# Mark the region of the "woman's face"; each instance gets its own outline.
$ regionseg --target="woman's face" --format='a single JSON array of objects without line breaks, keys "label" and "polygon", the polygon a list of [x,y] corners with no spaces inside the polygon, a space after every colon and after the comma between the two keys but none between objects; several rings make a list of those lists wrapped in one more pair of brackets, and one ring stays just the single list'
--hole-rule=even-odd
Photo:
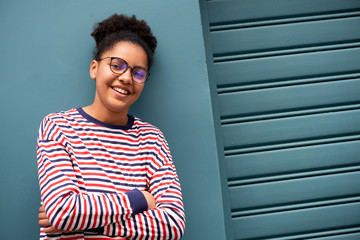
[{"label": "woman's face", "polygon": [[[128,113],[130,107],[140,96],[144,86],[143,84],[133,81],[131,74],[131,68],[129,67],[123,74],[119,75],[112,72],[110,68],[110,58],[99,61],[93,60],[90,67],[90,74],[91,78],[96,80],[96,93],[94,102],[97,110],[109,112],[119,115],[120,114],[126,116]],[[139,66],[148,69],[146,52],[140,46],[130,42],[119,42],[111,49],[103,53],[99,58],[114,57],[118,57],[124,59],[131,67]]]}]

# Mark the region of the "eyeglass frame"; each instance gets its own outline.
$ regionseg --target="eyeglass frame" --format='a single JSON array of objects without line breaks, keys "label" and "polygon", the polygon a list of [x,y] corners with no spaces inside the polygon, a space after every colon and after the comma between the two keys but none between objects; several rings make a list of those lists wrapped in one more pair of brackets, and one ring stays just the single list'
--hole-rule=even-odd
[{"label": "eyeglass frame", "polygon": [[[125,73],[128,69],[130,66],[131,70],[131,76],[133,81],[137,83],[141,84],[145,83],[150,75],[150,72],[149,72],[144,68],[140,66],[136,66],[134,67],[130,65],[123,59],[119,57],[112,57],[110,56],[108,57],[96,59],[96,61],[100,61],[106,59],[110,59],[110,63],[109,65],[110,69],[114,74],[118,74],[120,76]],[[119,59],[123,61],[126,65],[127,66],[124,72],[120,73],[118,73],[113,71],[111,63],[113,59]],[[139,68],[145,71],[146,75],[146,77],[144,81],[143,82],[139,82],[135,80],[133,76],[133,72],[134,68]]]}]

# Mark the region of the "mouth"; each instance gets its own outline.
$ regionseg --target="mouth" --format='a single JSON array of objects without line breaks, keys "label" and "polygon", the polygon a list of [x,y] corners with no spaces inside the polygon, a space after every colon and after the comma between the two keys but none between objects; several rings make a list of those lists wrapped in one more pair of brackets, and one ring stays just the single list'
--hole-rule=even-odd
[{"label": "mouth", "polygon": [[123,88],[117,87],[112,87],[112,89],[118,92],[119,93],[120,93],[124,95],[129,95],[129,91]]}]

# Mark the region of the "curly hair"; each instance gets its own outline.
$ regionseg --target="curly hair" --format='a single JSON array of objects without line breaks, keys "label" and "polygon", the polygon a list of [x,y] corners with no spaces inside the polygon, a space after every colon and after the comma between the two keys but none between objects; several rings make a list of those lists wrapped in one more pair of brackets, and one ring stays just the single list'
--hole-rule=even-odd
[{"label": "curly hair", "polygon": [[99,59],[100,55],[104,52],[110,49],[117,43],[123,41],[128,41],[138,45],[142,47],[145,51],[147,55],[148,59],[148,63],[149,67],[152,65],[154,52],[157,45],[157,40],[153,34],[150,28],[144,20],[138,20],[134,14],[130,17],[123,15],[114,14],[108,18],[98,23],[94,26],[94,30],[90,35],[95,38],[96,46],[94,52],[94,59]]}]

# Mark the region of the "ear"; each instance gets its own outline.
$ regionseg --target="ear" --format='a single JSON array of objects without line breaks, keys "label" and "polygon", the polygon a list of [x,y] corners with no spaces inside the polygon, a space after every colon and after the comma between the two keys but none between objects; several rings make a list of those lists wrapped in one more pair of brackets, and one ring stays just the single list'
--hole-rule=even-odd
[{"label": "ear", "polygon": [[95,60],[93,60],[90,65],[90,77],[95,80],[97,75],[98,62]]}]

